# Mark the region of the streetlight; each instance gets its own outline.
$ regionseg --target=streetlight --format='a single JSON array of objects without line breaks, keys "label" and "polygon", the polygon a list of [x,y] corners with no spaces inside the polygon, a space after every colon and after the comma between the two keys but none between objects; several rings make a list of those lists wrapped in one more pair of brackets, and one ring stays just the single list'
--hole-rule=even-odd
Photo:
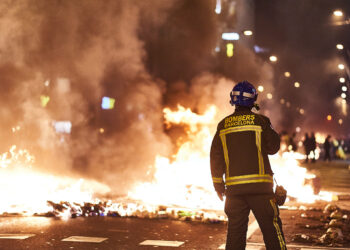
[{"label": "streetlight", "polygon": [[46,80],[44,83],[44,84],[47,88],[50,84],[50,80]]},{"label": "streetlight", "polygon": [[276,62],[278,60],[276,56],[272,55],[269,57],[269,60],[272,62]]},{"label": "streetlight", "polygon": [[338,68],[342,70],[346,69],[345,68],[344,64],[338,64]]},{"label": "streetlight", "polygon": [[259,87],[258,85],[258,90],[259,92],[263,92],[264,91],[264,87],[260,85]]},{"label": "streetlight", "polygon": [[341,96],[344,100],[346,98],[346,94],[344,93],[342,93]]},{"label": "streetlight", "polygon": [[290,72],[286,72],[285,71],[284,76],[288,78],[289,77],[291,76]]},{"label": "streetlight", "polygon": [[345,47],[341,44],[337,44],[336,47],[338,50],[343,50],[344,48]]},{"label": "streetlight", "polygon": [[273,97],[271,93],[268,93],[267,96],[268,99],[272,99],[272,97]]},{"label": "streetlight", "polygon": [[250,30],[247,30],[243,31],[243,34],[246,36],[252,36],[253,34],[254,33]]},{"label": "streetlight", "polygon": [[220,14],[222,9],[221,2],[221,0],[217,0],[216,2],[216,6],[215,10],[216,14]]},{"label": "streetlight", "polygon": [[299,82],[295,82],[294,85],[297,89],[298,88],[300,87],[300,83]]},{"label": "streetlight", "polygon": [[342,77],[340,78],[339,79],[340,84],[341,83],[345,83],[345,79],[346,78]]},{"label": "streetlight", "polygon": [[343,12],[340,10],[335,10],[333,13],[334,16],[339,17],[343,16]]},{"label": "streetlight", "polygon": [[347,90],[347,86],[342,86],[342,91],[346,92]]}]

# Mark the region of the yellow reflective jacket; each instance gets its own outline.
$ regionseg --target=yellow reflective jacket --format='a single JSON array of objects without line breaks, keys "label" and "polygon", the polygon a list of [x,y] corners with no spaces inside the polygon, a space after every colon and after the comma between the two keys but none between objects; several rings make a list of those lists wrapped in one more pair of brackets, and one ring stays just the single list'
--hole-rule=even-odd
[{"label": "yellow reflective jacket", "polygon": [[248,194],[269,193],[273,193],[273,174],[267,154],[275,154],[280,149],[280,140],[279,135],[275,132],[271,126],[270,120],[265,116],[253,112],[248,108],[242,107],[238,107],[234,113],[224,118],[218,125],[217,130],[212,142],[210,154],[210,161],[212,177],[215,189],[221,193],[225,189],[226,195]]}]

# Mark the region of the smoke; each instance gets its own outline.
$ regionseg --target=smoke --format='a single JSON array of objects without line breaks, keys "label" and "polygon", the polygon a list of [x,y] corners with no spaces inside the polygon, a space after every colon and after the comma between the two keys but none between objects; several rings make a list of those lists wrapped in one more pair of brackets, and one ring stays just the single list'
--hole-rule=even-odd
[{"label": "smoke", "polygon": [[[216,71],[213,53],[217,40],[215,1],[154,0],[144,1],[131,0],[97,1],[24,0],[20,1],[1,1],[0,6],[0,27],[2,35],[0,39],[0,86],[1,150],[6,151],[12,143],[27,149],[35,155],[37,167],[46,172],[94,179],[110,186],[113,193],[124,194],[134,183],[152,180],[154,159],[157,154],[167,156],[174,152],[174,147],[163,125],[163,107],[181,104],[200,113],[210,104],[216,104],[225,116],[230,113],[229,92],[235,83]],[[256,57],[250,49],[242,47],[237,57],[245,58],[232,64],[235,80],[251,80],[256,86],[262,82],[267,90],[273,92],[271,68]],[[73,124],[71,134],[58,134],[52,125],[54,121],[69,121]],[[100,110],[102,96],[115,98],[115,108],[111,110]],[[41,96],[49,100],[44,108],[41,102]],[[267,99],[263,94],[258,98],[262,103]]]},{"label": "smoke", "polygon": [[[169,140],[163,133],[162,112],[162,95],[165,84],[159,80],[154,81],[145,68],[144,64],[145,56],[144,43],[139,39],[138,34],[142,17],[155,27],[163,22],[166,10],[172,6],[172,1],[148,1],[149,7],[139,1],[42,1],[3,1],[0,5],[0,27],[2,34],[0,41],[1,102],[2,138],[2,150],[5,151],[12,143],[28,149],[36,155],[38,167],[48,172],[95,178],[108,184],[118,183],[119,187],[127,188],[125,179],[134,180],[143,180],[151,178],[145,174],[152,163],[156,154],[167,154],[170,147]],[[72,121],[72,135],[59,135],[54,129],[52,121]],[[104,112],[99,109],[103,94],[116,99],[116,109]],[[50,98],[46,107],[41,106],[40,99],[42,95]],[[100,128],[104,128],[105,134],[100,134]],[[13,132],[12,127],[21,128]]]},{"label": "smoke", "polygon": [[[262,110],[256,112],[270,117],[272,123],[277,125],[281,122],[280,107],[276,103],[278,101],[275,87],[273,81],[274,76],[272,66],[255,55],[252,50],[244,46],[240,46],[237,50],[237,54],[231,65],[231,73],[233,80],[218,73],[214,74],[210,72],[204,72],[193,78],[189,89],[186,94],[181,96],[181,100],[184,100],[187,105],[198,112],[203,113],[210,104],[215,104],[218,108],[219,111],[217,119],[221,119],[234,111],[234,108],[229,104],[230,98],[229,94],[235,84],[240,81],[247,80],[253,84],[257,89],[260,85],[264,87],[264,91],[258,94],[257,102],[260,106]],[[272,99],[267,98],[268,94],[272,95]]]}]

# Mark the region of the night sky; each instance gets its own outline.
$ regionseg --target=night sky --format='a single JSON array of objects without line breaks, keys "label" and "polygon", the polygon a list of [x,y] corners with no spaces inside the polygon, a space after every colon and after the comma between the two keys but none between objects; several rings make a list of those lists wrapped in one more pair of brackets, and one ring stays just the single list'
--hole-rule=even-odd
[{"label": "night sky", "polygon": [[[349,87],[349,78],[345,72],[337,68],[338,63],[343,63],[349,66],[346,54],[350,44],[350,25],[335,26],[334,22],[350,18],[350,2],[338,0],[332,1],[322,0],[316,1],[312,0],[300,1],[279,1],[269,0],[267,1],[256,1],[256,41],[263,47],[271,48],[271,52],[277,55],[280,59],[276,67],[276,91],[280,97],[290,101],[293,106],[305,109],[305,116],[294,116],[295,110],[283,107],[283,111],[288,118],[283,121],[283,126],[289,129],[301,123],[317,131],[318,129],[329,133],[337,133],[346,136],[348,132],[349,124],[348,116],[341,114],[340,109],[335,103],[335,99],[340,96],[342,84],[338,81],[339,77],[345,77]],[[336,19],[332,14],[335,9],[341,9],[344,13],[344,17]],[[335,48],[338,43],[343,44],[345,48],[342,52]],[[283,74],[286,70],[292,73],[290,78],[285,78]],[[332,115],[334,119],[330,122],[325,121],[328,114]],[[300,82],[301,87],[297,89],[293,87],[295,81]],[[344,123],[341,127],[337,123],[338,119],[343,119]],[[291,115],[294,119],[290,120]]]}]

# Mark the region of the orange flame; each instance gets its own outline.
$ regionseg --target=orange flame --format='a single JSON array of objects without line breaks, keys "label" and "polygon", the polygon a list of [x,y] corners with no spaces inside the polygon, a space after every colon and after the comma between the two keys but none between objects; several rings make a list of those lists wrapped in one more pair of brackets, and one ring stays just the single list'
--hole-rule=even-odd
[{"label": "orange flame", "polygon": [[105,192],[110,191],[108,187],[94,181],[87,181],[82,179],[78,180],[74,178],[45,174],[38,171],[34,165],[35,158],[26,150],[17,150],[16,146],[12,146],[9,151],[0,156],[0,186],[0,195],[2,199],[0,206],[0,213],[19,213],[24,214],[43,213],[53,210],[47,203],[48,200],[55,202],[65,201],[70,202],[80,203],[92,201],[92,196],[93,192]]},{"label": "orange flame", "polygon": [[[155,158],[154,168],[156,169],[153,182],[137,184],[134,189],[129,192],[129,198],[141,201],[143,205],[129,202],[125,204],[108,202],[105,208],[105,212],[116,211],[122,216],[136,215],[143,217],[143,211],[147,211],[147,216],[159,215],[162,211],[155,212],[156,206],[161,205],[181,207],[192,209],[223,209],[223,203],[217,197],[212,184],[209,162],[209,154],[211,142],[216,129],[218,110],[215,106],[210,106],[203,115],[194,113],[189,109],[178,105],[178,110],[173,111],[168,108],[164,109],[164,115],[167,125],[182,124],[186,127],[187,139],[179,147],[177,152],[170,158],[159,155]],[[34,165],[35,159],[27,150],[17,150],[17,146],[12,146],[9,151],[0,156],[0,195],[2,199],[0,206],[0,213],[11,212],[26,214],[41,213],[52,211],[52,207],[46,201],[58,203],[62,201],[69,203],[70,209],[80,210],[79,204],[86,202],[99,203],[93,198],[93,194],[102,194],[110,191],[109,187],[96,181],[79,179],[63,176],[56,176],[40,172]],[[298,165],[297,159],[301,159],[302,155],[294,153],[285,153],[281,155],[277,154],[270,157],[272,166],[279,184],[284,185],[289,195],[303,202],[313,202],[320,199],[329,201],[333,196],[327,192],[322,192],[318,195],[313,194],[311,184],[305,184],[305,180],[314,177]],[[60,216],[67,218],[71,215],[68,208]],[[212,213],[205,213],[204,217],[208,218],[215,217]],[[176,216],[176,209],[169,211]]]},{"label": "orange flame", "polygon": [[[168,157],[158,156],[157,155],[154,166],[156,170],[154,181],[150,183],[141,183],[132,191],[128,194],[131,198],[140,200],[152,204],[176,205],[194,208],[222,209],[223,204],[219,201],[213,188],[210,172],[209,159],[209,154],[211,142],[218,122],[214,119],[217,114],[217,110],[215,106],[210,106],[203,115],[193,113],[190,109],[179,106],[176,111],[172,111],[168,108],[164,108],[164,113],[165,121],[168,126],[172,124],[183,124],[190,128],[186,131],[188,135],[187,140],[179,148],[172,161]],[[282,155],[277,154],[270,157],[272,167],[280,185],[285,186],[289,195],[302,202],[313,202],[316,200],[332,200],[332,193],[321,191],[319,195],[315,195],[311,184],[305,184],[305,180],[314,178],[314,175],[307,173],[306,169],[299,166],[297,159],[303,159],[301,154],[287,152]]]}]

